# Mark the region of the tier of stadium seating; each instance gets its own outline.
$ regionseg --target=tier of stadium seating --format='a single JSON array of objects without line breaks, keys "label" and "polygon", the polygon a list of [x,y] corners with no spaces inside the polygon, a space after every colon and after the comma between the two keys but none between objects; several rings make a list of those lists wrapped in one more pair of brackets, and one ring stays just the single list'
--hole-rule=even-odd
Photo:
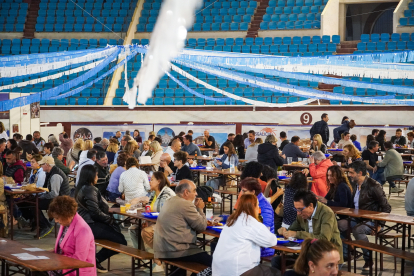
[{"label": "tier of stadium seating", "polygon": [[[189,31],[247,31],[253,15],[257,6],[257,1],[244,1],[206,0],[200,10],[196,15],[195,22]],[[137,27],[137,32],[151,32],[153,29],[159,12],[161,0],[146,0]]]},{"label": "tier of stadium seating", "polygon": [[387,33],[378,34],[374,34],[368,35],[370,34],[361,34],[361,42],[357,44],[357,51],[354,51],[355,54],[363,53],[378,52],[390,51],[409,50],[414,50],[414,33],[411,34],[407,33],[392,33],[391,35]]},{"label": "tier of stadium seating", "polygon": [[[122,45],[124,40],[120,39],[119,41],[112,39],[89,39],[70,39],[54,40],[44,39],[12,39],[4,39],[0,41],[2,54],[28,54],[27,51],[33,53],[54,52],[59,51],[89,49],[108,46],[106,44],[117,45]],[[68,104],[75,105],[103,105],[107,90],[112,77],[112,73],[106,77],[98,81],[80,93],[71,97],[55,100],[41,101],[41,105],[64,105]],[[74,79],[87,72],[82,70],[82,72],[66,75],[56,79],[52,79],[39,83],[16,88],[4,92],[29,93],[40,92],[57,86]],[[41,73],[16,81],[22,82],[37,78],[55,74],[61,72],[80,67],[85,64],[73,64],[75,65],[65,67],[58,70],[53,70],[45,73]],[[107,72],[115,63],[115,61],[100,71],[100,72],[72,88],[72,90],[78,87],[86,84]],[[0,79],[0,86],[14,83],[9,80]]]},{"label": "tier of stadium seating", "polygon": [[403,26],[410,26],[414,25],[414,2],[410,2],[408,5],[408,9],[404,10],[404,17],[401,17],[399,20],[400,25]]},{"label": "tier of stadium seating", "polygon": [[47,39],[14,39],[12,40],[8,39],[0,40],[0,54],[5,55],[31,54],[34,53],[45,53],[50,52],[78,50],[94,48],[100,47],[104,47],[108,45],[122,45],[124,40],[106,39],[89,39],[91,40],[83,39],[64,39],[60,40],[54,39],[51,40]]},{"label": "tier of stadium seating", "polygon": [[129,26],[137,1],[138,0],[104,0],[85,0],[78,0],[76,4],[69,0],[41,0],[39,12],[35,28],[37,32],[112,32],[126,32]]},{"label": "tier of stadium seating", "polygon": [[260,23],[260,29],[263,30],[292,29],[311,29],[313,28],[320,29],[321,14],[328,0],[272,0],[268,2],[270,6],[266,8],[266,13],[263,17],[263,22]]},{"label": "tier of stadium seating", "polygon": [[0,2],[0,32],[23,32],[27,14],[28,7],[28,3],[23,3],[20,1],[13,1],[12,3],[8,2]]}]

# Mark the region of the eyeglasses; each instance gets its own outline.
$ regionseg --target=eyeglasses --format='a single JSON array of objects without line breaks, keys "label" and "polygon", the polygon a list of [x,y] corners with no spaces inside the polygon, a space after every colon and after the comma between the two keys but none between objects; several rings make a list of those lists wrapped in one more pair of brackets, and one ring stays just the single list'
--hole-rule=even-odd
[{"label": "eyeglasses", "polygon": [[302,209],[298,209],[294,208],[296,211],[296,212],[300,214],[300,212],[301,214],[303,210],[307,208],[308,207],[303,207]]}]

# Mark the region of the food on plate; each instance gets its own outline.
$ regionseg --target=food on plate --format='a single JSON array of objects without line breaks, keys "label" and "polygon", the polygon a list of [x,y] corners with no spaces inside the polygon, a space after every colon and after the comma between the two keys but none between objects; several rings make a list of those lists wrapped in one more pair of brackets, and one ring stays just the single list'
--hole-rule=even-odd
[{"label": "food on plate", "polygon": [[284,238],[277,238],[278,241],[288,241],[288,239]]},{"label": "food on plate", "polygon": [[219,222],[215,221],[207,221],[207,226],[223,226],[223,224]]}]

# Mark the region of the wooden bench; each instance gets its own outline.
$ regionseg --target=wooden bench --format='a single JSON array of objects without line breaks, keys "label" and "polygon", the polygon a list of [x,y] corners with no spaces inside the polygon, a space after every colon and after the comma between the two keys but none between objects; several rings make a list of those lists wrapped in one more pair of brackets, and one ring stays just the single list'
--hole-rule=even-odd
[{"label": "wooden bench", "polygon": [[[381,234],[378,236],[380,245],[390,246],[394,248],[398,248],[398,239],[403,237],[403,234],[401,233],[387,233],[385,234]],[[380,253],[380,270],[383,271],[383,255],[384,254]],[[397,259],[398,258],[394,257],[394,269],[397,270]]]},{"label": "wooden bench", "polygon": [[[365,249],[383,254],[389,255],[398,258],[402,259],[401,264],[401,275],[404,276],[405,260],[414,261],[414,253],[408,252],[401,249],[394,248],[365,241],[358,240],[354,241],[343,239],[343,243],[350,246],[354,246],[354,256],[356,253],[356,248],[360,248]],[[348,259],[348,270],[350,273],[351,265],[351,261],[352,260]],[[356,258],[354,258],[354,273],[356,273]],[[369,271],[370,275],[372,275],[372,265]],[[371,263],[372,261],[372,252],[370,255]],[[375,260],[375,267],[377,268],[376,264]],[[350,252],[347,253],[350,254]]]},{"label": "wooden bench", "polygon": [[[98,246],[109,249],[116,252],[130,256],[131,256],[132,260],[132,264],[131,275],[135,276],[135,270],[144,267],[148,268],[150,271],[150,276],[152,276],[152,260],[154,259],[154,255],[151,253],[131,247],[106,240],[95,240],[95,244]],[[108,258],[108,270],[110,270],[110,258]]]},{"label": "wooden bench", "polygon": [[161,260],[165,265],[166,272],[166,276],[174,274],[178,269],[183,269],[187,271],[189,271],[193,273],[199,273],[204,270],[208,268],[208,266],[202,265],[204,264],[190,262],[174,261],[161,259]]}]

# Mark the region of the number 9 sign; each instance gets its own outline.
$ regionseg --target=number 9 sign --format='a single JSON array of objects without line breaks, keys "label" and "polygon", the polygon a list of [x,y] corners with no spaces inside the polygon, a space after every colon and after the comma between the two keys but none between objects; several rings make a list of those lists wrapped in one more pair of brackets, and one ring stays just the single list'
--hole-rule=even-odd
[{"label": "number 9 sign", "polygon": [[310,113],[306,112],[307,113],[303,113],[300,117],[300,120],[303,125],[310,125],[312,122],[312,115]]}]

